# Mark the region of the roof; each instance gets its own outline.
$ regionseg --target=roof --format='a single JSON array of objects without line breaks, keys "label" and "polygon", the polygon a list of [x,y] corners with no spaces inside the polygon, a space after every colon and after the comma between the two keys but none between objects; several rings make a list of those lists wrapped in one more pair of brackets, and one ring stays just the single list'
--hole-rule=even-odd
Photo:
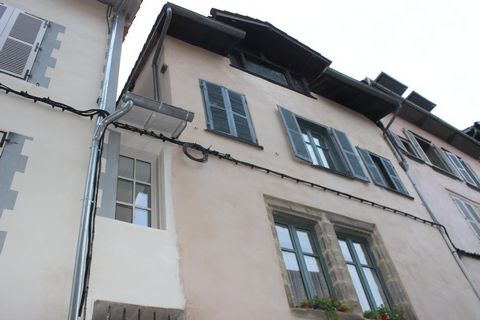
[{"label": "roof", "polygon": [[[463,132],[430,112],[433,108],[436,105],[414,91],[406,98],[404,98],[377,82],[367,78],[364,82],[380,90],[402,102],[402,106],[399,111],[398,116],[437,137],[445,141],[451,145],[476,159],[480,160],[480,141],[476,140],[472,137]],[[389,76],[393,81],[395,79]]]}]

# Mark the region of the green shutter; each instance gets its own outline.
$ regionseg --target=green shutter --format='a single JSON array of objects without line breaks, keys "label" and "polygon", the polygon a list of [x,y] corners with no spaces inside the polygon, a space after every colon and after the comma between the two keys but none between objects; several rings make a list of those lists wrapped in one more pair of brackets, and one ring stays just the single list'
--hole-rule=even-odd
[{"label": "green shutter", "polygon": [[331,132],[333,132],[333,136],[341,150],[344,158],[348,166],[353,177],[357,178],[362,180],[369,181],[368,177],[362,167],[361,162],[345,133],[339,130],[330,127]]},{"label": "green shutter", "polygon": [[252,123],[250,118],[246,101],[245,96],[237,93],[230,90],[227,90],[229,98],[230,107],[232,111],[232,116],[235,127],[235,135],[239,138],[251,141],[256,143],[255,133],[254,132]]},{"label": "green shutter", "polygon": [[409,194],[408,193],[405,187],[401,181],[394,167],[390,161],[391,160],[385,159],[387,158],[380,157],[381,160],[383,165],[395,187],[396,190],[402,193],[407,194]]},{"label": "green shutter", "polygon": [[367,169],[369,172],[372,179],[375,184],[385,187],[388,187],[388,185],[384,179],[383,175],[381,173],[371,157],[368,151],[357,147],[357,149],[359,152]]},{"label": "green shutter", "polygon": [[292,150],[295,156],[306,161],[311,162],[312,161],[308,152],[302,136],[301,130],[296,118],[295,114],[284,108],[277,106],[279,110],[283,123],[291,144]]},{"label": "green shutter", "polygon": [[413,133],[406,129],[403,129],[404,132],[406,136],[409,140],[411,142],[412,146],[416,152],[418,157],[426,162],[426,163],[431,164],[431,162],[428,157],[423,150],[416,139]]}]

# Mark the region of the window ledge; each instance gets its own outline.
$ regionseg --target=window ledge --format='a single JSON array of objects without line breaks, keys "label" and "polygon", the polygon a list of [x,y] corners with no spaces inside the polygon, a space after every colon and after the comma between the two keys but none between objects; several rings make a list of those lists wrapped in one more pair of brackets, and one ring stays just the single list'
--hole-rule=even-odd
[{"label": "window ledge", "polygon": [[[294,315],[298,317],[303,319],[322,320],[327,320],[329,319],[327,315],[323,310],[313,309],[296,308],[292,308],[291,311]],[[341,320],[362,320],[365,319],[361,316],[357,314],[351,313],[347,313],[339,312],[340,317],[338,318]]]},{"label": "window ledge", "polygon": [[455,175],[433,164],[428,164],[432,169],[445,175],[450,177],[451,178],[456,180],[463,181]]},{"label": "window ledge", "polygon": [[402,150],[403,155],[404,154],[411,159],[415,161],[420,163],[425,164],[425,161],[422,159],[410,153],[408,153]]},{"label": "window ledge", "polygon": [[[360,182],[369,183],[370,181],[351,176],[347,173],[346,173],[328,168],[322,167],[323,166],[313,164],[309,162],[307,162],[311,167],[315,168],[331,173],[347,178],[351,180],[360,181]],[[304,159],[302,162],[306,162]]]},{"label": "window ledge", "polygon": [[245,140],[229,134],[207,128],[205,131],[221,136],[226,137],[245,144],[255,147],[261,150],[264,150],[264,147],[258,144],[251,141]]},{"label": "window ledge", "polygon": [[480,186],[474,185],[473,185],[470,183],[466,182],[467,186],[477,191],[480,191]]},{"label": "window ledge", "polygon": [[293,88],[274,81],[256,73],[250,71],[244,68],[237,66],[233,64],[230,64],[230,66],[237,69],[250,74],[267,81],[280,86],[298,93],[310,98],[313,99],[317,100],[317,98],[316,98],[309,93],[300,91]]},{"label": "window ledge", "polygon": [[403,193],[395,189],[388,187],[379,184],[374,182],[375,185],[390,192],[392,192],[407,198],[411,200],[414,200],[414,197],[413,197],[408,194]]}]

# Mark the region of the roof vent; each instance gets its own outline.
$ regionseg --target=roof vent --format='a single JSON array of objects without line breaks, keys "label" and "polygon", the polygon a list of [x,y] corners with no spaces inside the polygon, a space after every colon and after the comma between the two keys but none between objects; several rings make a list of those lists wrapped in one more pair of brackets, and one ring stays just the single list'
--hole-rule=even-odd
[{"label": "roof vent", "polygon": [[405,91],[406,91],[408,87],[395,79],[382,71],[377,77],[375,80],[376,83],[379,84],[389,90],[401,96],[402,96]]},{"label": "roof vent", "polygon": [[413,90],[407,97],[406,100],[407,100],[415,104],[423,109],[428,111],[430,112],[435,108],[436,104],[428,100]]}]

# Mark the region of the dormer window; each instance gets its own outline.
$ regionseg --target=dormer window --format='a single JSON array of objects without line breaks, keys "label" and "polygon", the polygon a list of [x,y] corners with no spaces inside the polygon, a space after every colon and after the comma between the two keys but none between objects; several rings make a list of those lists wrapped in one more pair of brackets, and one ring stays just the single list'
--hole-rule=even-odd
[{"label": "dormer window", "polygon": [[309,90],[307,84],[301,75],[294,73],[283,67],[275,64],[262,57],[257,56],[243,51],[235,50],[229,56],[231,64],[232,65],[245,71],[251,73],[264,79],[299,92],[305,94],[309,94]]}]

